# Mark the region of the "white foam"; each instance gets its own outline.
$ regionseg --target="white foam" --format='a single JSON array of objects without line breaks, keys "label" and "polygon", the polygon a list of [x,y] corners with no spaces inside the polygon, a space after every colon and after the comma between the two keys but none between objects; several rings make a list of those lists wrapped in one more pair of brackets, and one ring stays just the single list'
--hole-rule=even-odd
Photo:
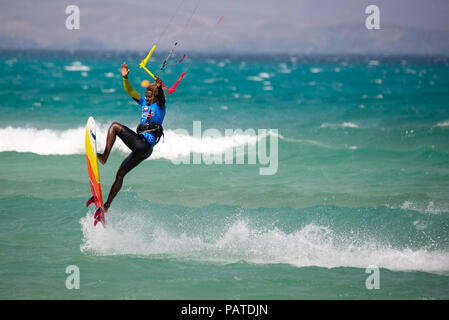
[{"label": "white foam", "polygon": [[292,70],[287,68],[283,68],[279,70],[279,73],[284,74],[288,74],[292,73]]},{"label": "white foam", "polygon": [[106,89],[101,89],[101,92],[104,93],[114,93],[116,90],[113,88],[104,88]]},{"label": "white foam", "polygon": [[59,131],[47,129],[25,128],[17,128],[8,126],[7,128],[0,128],[0,135],[2,138],[0,141],[0,152],[10,151],[23,152],[30,152],[42,155],[48,155],[52,154],[56,155],[79,154],[84,153],[84,128],[70,129],[63,131]]},{"label": "white foam", "polygon": [[209,78],[211,79],[207,79],[203,80],[203,82],[208,84],[212,84],[220,80],[221,79],[215,78]]},{"label": "white foam", "polygon": [[316,73],[320,73],[324,70],[321,68],[310,68],[310,72],[315,74]]},{"label": "white foam", "polygon": [[[408,210],[417,211],[422,213],[433,214],[439,214],[448,213],[449,211],[448,207],[440,206],[435,206],[434,202],[432,201],[431,201],[427,203],[415,203],[407,200],[402,203],[402,204],[399,208],[403,210]],[[387,207],[395,209],[396,207],[390,205]]]},{"label": "white foam", "polygon": [[110,211],[107,228],[93,227],[92,213],[88,213],[80,222],[83,234],[82,252],[98,255],[164,255],[171,258],[220,263],[234,263],[240,261],[261,264],[271,264],[284,263],[298,267],[317,266],[329,268],[342,267],[365,268],[370,265],[375,265],[381,268],[406,271],[416,270],[430,272],[447,272],[449,268],[449,255],[447,251],[429,251],[425,249],[395,248],[388,244],[383,244],[374,239],[361,239],[353,235],[337,234],[329,228],[311,223],[291,233],[287,233],[276,228],[268,229],[252,228],[245,219],[239,219],[217,234],[217,230],[205,230],[199,235],[171,229],[157,223],[144,214],[132,213],[120,213]]},{"label": "white foam", "polygon": [[90,71],[90,67],[83,65],[80,61],[76,61],[72,63],[73,64],[69,66],[65,66],[64,69],[67,71],[83,71],[85,72]]},{"label": "white foam", "polygon": [[6,64],[11,67],[16,63],[18,62],[18,59],[16,58],[11,58],[13,59],[9,59],[5,61]]},{"label": "white foam", "polygon": [[[169,159],[174,159],[187,156],[191,153],[212,154],[221,154],[228,150],[239,146],[256,144],[261,139],[265,136],[256,136],[245,134],[234,134],[230,137],[205,137],[201,139],[190,135],[180,134],[170,130],[167,130],[165,134],[166,142],[162,143],[160,142],[154,150],[154,154],[150,157],[154,159],[160,158]],[[277,135],[273,132],[268,132],[268,135]]]},{"label": "white foam", "polygon": [[445,120],[447,121],[439,122],[435,125],[438,127],[445,127],[449,126],[449,120]]},{"label": "white foam", "polygon": [[250,76],[246,78],[251,81],[259,81],[257,82],[263,81],[263,78],[258,76]]},{"label": "white foam", "polygon": [[[12,151],[19,152],[30,152],[41,155],[60,155],[85,154],[84,140],[85,136],[85,128],[81,127],[64,130],[59,130],[13,127],[10,126],[6,128],[0,128],[0,152]],[[236,147],[255,143],[264,137],[264,135],[234,134],[229,137],[225,137],[223,132],[221,137],[208,137],[200,138],[187,134],[179,133],[174,130],[165,130],[165,136],[158,144],[149,160],[162,158],[169,160],[187,156],[191,153],[216,154],[222,154],[227,150]],[[97,124],[97,148],[100,153],[104,148],[108,125]],[[120,139],[116,139],[113,149],[113,152],[117,150],[126,154],[131,152]],[[273,131],[268,131],[267,135],[276,135]]]},{"label": "white foam", "polygon": [[405,210],[410,209],[412,208],[410,207],[414,204],[412,202],[408,201],[404,201],[402,205],[401,204],[401,209]]},{"label": "white foam", "polygon": [[278,71],[280,73],[285,74],[289,74],[293,71],[290,69],[289,69],[286,63],[280,63],[279,66],[280,67]]},{"label": "white foam", "polygon": [[343,127],[358,128],[360,127],[356,124],[349,122],[344,122],[340,125]]},{"label": "white foam", "polygon": [[351,122],[344,122],[340,124],[338,124],[322,123],[320,127],[322,128],[333,127],[351,128],[360,128],[359,125],[356,124]]}]

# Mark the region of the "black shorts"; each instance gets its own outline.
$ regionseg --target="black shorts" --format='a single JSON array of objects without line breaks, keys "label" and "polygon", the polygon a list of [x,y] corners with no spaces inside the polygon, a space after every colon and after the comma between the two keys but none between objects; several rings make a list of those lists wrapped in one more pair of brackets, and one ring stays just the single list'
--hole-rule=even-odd
[{"label": "black shorts", "polygon": [[141,162],[147,158],[151,155],[153,150],[153,146],[147,141],[143,135],[136,133],[124,125],[118,135],[128,148],[132,149],[132,152],[122,163],[120,167],[124,169],[127,173],[131,170]]}]

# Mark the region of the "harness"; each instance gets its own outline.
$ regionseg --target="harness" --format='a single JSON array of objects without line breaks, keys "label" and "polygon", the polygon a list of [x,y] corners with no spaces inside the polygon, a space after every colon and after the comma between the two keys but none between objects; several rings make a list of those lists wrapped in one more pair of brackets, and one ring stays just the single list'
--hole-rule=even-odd
[{"label": "harness", "polygon": [[139,123],[136,130],[137,134],[148,133],[152,133],[155,135],[156,139],[156,143],[158,143],[160,139],[161,136],[164,136],[163,127],[159,124],[155,122],[149,122],[143,123]]}]

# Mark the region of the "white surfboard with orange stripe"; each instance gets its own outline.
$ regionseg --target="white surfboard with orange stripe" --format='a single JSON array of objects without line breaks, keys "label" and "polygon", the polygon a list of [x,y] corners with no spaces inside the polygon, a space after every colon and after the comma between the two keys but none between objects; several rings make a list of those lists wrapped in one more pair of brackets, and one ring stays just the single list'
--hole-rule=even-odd
[{"label": "white surfboard with orange stripe", "polygon": [[94,217],[94,225],[98,224],[98,221],[102,222],[104,228],[106,225],[104,217],[103,201],[102,196],[100,180],[97,154],[96,141],[96,126],[95,121],[93,117],[89,117],[86,127],[85,136],[85,147],[87,164],[89,180],[92,193],[92,197],[87,201],[86,206],[88,206],[92,203],[94,203],[96,207],[96,211]]}]

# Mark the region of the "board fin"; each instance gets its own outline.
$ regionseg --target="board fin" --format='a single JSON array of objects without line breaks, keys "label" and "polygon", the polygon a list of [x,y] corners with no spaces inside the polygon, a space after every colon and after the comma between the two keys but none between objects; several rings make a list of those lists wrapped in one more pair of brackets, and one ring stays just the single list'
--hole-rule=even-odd
[{"label": "board fin", "polygon": [[104,228],[106,228],[106,225],[104,217],[104,211],[102,207],[99,207],[96,211],[94,217],[94,225],[95,227],[99,220],[102,223]]},{"label": "board fin", "polygon": [[88,207],[90,204],[95,203],[95,199],[93,195],[91,198],[90,197],[86,203],[86,207]]}]

